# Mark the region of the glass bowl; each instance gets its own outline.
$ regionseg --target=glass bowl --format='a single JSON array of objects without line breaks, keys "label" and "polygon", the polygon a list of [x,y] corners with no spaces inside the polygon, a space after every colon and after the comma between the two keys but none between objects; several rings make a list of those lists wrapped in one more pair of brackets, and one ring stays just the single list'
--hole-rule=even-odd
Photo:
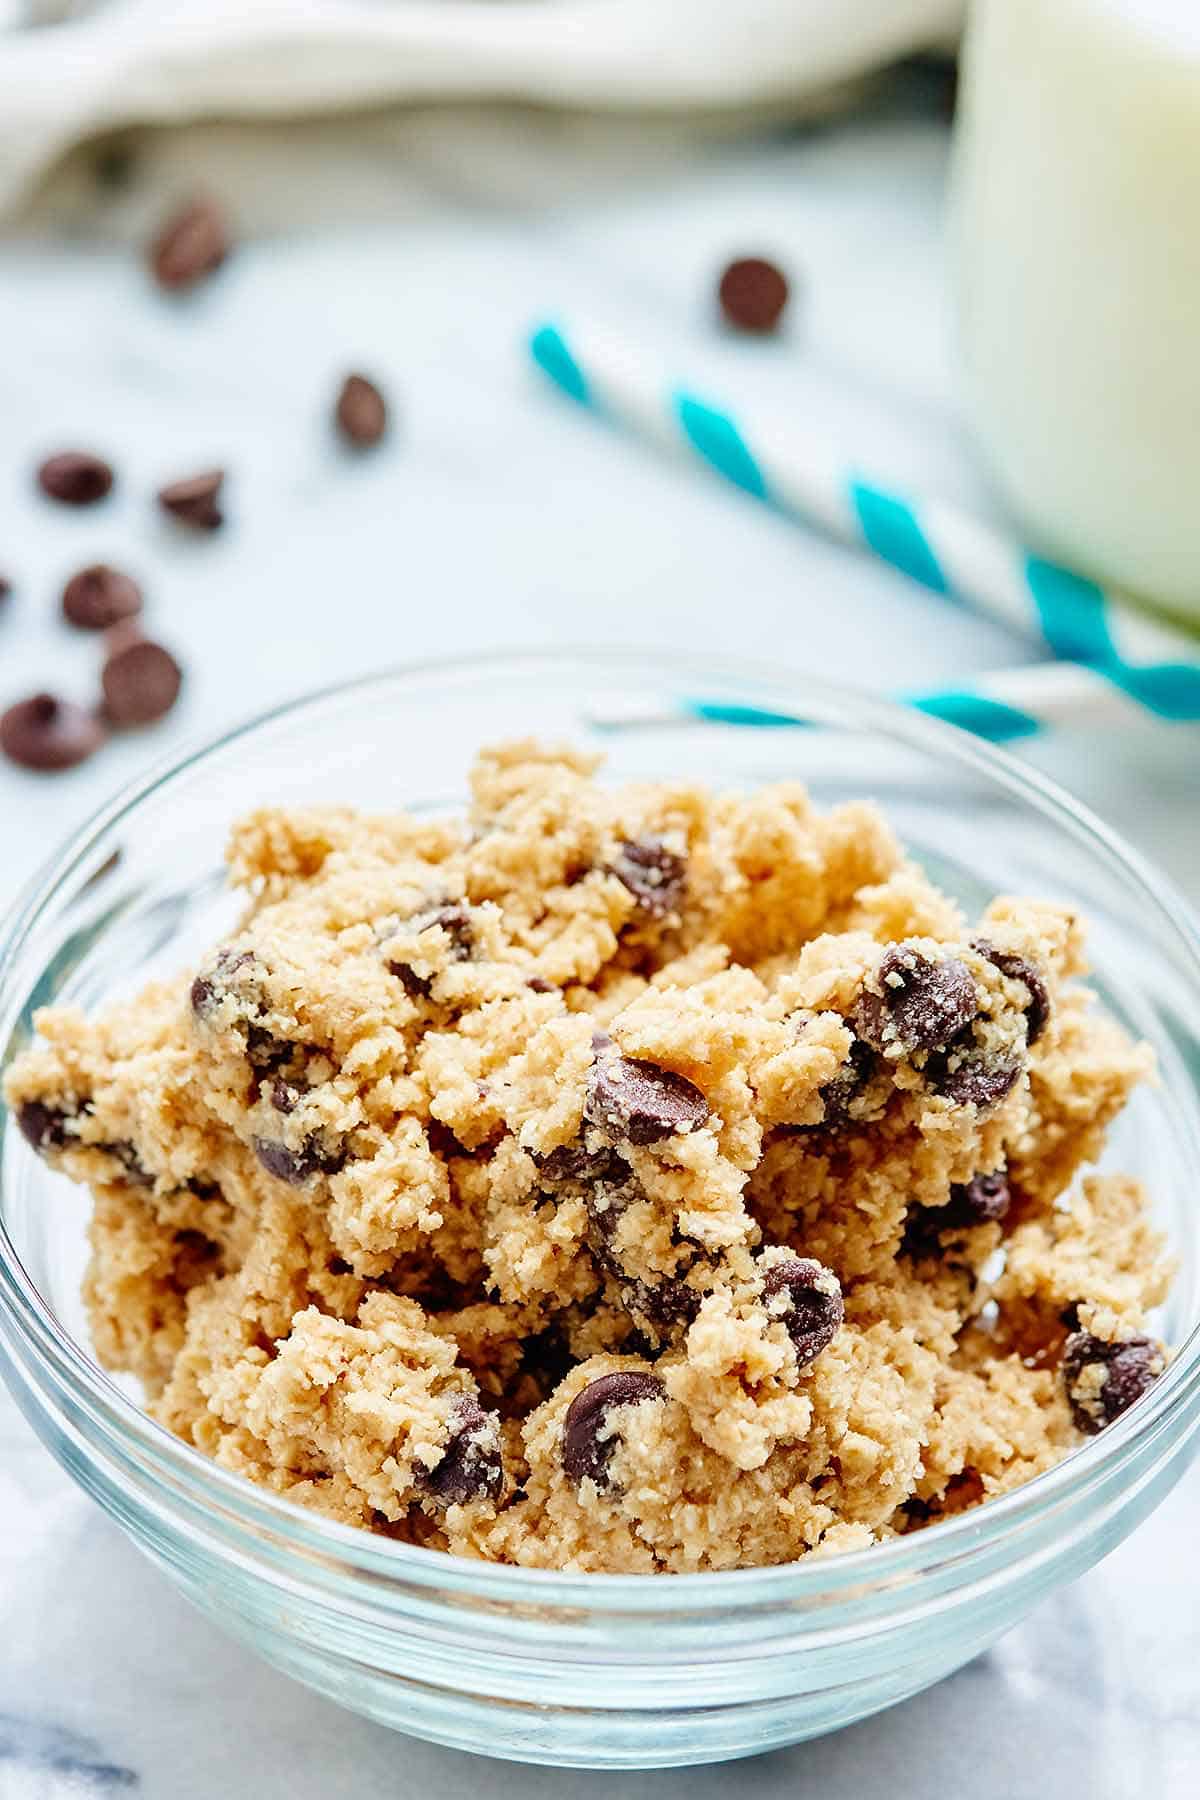
[{"label": "glass bowl", "polygon": [[[608,750],[608,778],[689,776],[732,787],[799,776],[822,804],[873,795],[933,876],[973,912],[999,890],[1029,891],[1077,905],[1091,917],[1098,984],[1111,1011],[1158,1050],[1161,1084],[1142,1088],[1114,1130],[1106,1159],[1147,1179],[1181,1267],[1162,1328],[1179,1353],[1145,1400],[1056,1468],[1018,1491],[901,1541],[781,1567],[693,1576],[566,1575],[492,1566],[406,1546],[327,1521],[227,1473],[145,1417],[134,1391],[92,1361],[80,1295],[87,1197],[45,1169],[10,1127],[0,1143],[0,1366],[27,1416],[62,1465],[207,1614],[313,1688],[389,1726],[452,1746],[536,1762],[614,1768],[697,1763],[753,1753],[829,1731],[915,1693],[981,1652],[1048,1591],[1086,1569],[1144,1519],[1180,1476],[1200,1413],[1200,1270],[1194,1197],[1200,1161],[1200,935],[1186,903],[1130,850],[1041,776],[927,718],[765,667],[608,652],[506,656],[415,667],[341,687],[283,708],[154,774],[110,805],[57,856],[7,923],[0,960],[0,1047],[7,1060],[28,1041],[32,1010],[55,999],[92,1005],[188,962],[227,928],[236,907],[222,885],[222,845],[232,815],[257,803],[352,802],[371,809],[460,807],[471,755],[482,742],[533,733]],[[728,724],[688,716],[697,698],[724,710]]]}]

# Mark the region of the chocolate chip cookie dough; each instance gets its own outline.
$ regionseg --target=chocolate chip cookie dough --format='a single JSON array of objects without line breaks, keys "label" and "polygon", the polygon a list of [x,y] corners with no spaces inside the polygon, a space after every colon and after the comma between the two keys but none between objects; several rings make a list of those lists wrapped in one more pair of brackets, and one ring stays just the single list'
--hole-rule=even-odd
[{"label": "chocolate chip cookie dough", "polygon": [[589,757],[521,742],[481,755],[465,820],[260,810],[235,828],[229,865],[249,900],[240,928],[195,970],[93,1018],[63,1007],[39,1016],[40,1041],[10,1071],[6,1099],[34,1149],[94,1192],[87,1296],[100,1361],[139,1376],[154,1416],[224,1465],[331,1516],[407,1541],[521,1566],[649,1572],[777,1563],[911,1532],[1035,1477],[1137,1400],[1165,1365],[1146,1316],[1164,1297],[1168,1273],[1136,1180],[1085,1171],[1150,1058],[1099,1011],[1085,985],[1081,921],[1053,904],[999,897],[973,922],[930,883],[867,804],[818,813],[799,785],[726,795],[679,783],[605,787]]}]

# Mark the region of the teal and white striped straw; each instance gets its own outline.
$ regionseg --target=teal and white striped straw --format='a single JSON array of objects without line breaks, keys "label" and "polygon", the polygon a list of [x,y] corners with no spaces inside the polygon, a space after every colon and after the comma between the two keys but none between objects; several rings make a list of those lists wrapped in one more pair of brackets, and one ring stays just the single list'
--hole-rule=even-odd
[{"label": "teal and white striped straw", "polygon": [[[1013,743],[1064,726],[1085,730],[1134,724],[1147,718],[1142,706],[1097,670],[1068,663],[1044,663],[988,674],[967,685],[893,695],[896,700],[997,744]],[[675,725],[691,722],[763,727],[804,725],[803,715],[685,694],[665,704],[660,696],[631,694],[612,699],[589,714],[589,722],[598,729],[616,731]]]},{"label": "teal and white striped straw", "polygon": [[[559,325],[544,324],[533,332],[529,346],[536,364],[570,397],[664,447],[694,455],[745,492],[878,557],[931,590],[960,598],[991,618],[1043,642],[1056,657],[1084,666],[1057,686],[1048,671],[1015,670],[954,694],[925,696],[923,706],[964,724],[992,713],[993,728],[982,735],[1012,739],[1067,719],[1151,715],[1164,720],[1200,721],[1200,641],[1081,576],[1028,551],[982,520],[938,499],[899,494],[831,454],[823,439],[764,428],[753,432],[722,407],[668,381],[623,341],[597,332],[567,334]],[[1005,728],[999,707],[1014,715]]]}]

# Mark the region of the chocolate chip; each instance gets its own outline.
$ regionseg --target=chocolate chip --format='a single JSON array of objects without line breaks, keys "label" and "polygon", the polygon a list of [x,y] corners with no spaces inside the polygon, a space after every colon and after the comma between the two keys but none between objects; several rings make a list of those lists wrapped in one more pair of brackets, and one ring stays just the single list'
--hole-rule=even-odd
[{"label": "chocolate chip", "polygon": [[568,1182],[621,1184],[628,1180],[631,1172],[629,1164],[617,1151],[606,1145],[594,1150],[579,1142],[561,1146],[537,1159],[541,1176],[552,1183]]},{"label": "chocolate chip", "polygon": [[844,1307],[840,1285],[832,1271],[813,1259],[793,1257],[768,1267],[763,1279],[763,1299],[770,1314],[783,1320],[793,1345],[798,1367],[804,1368],[829,1346],[843,1322]]},{"label": "chocolate chip", "polygon": [[155,1178],[142,1162],[134,1144],[128,1140],[119,1140],[114,1142],[99,1144],[94,1147],[110,1156],[119,1163],[134,1185],[145,1187],[153,1186]]},{"label": "chocolate chip", "polygon": [[112,489],[114,478],[112,467],[101,458],[88,452],[66,451],[50,457],[41,464],[37,472],[38,483],[48,497],[66,505],[81,507],[94,504],[105,498]]},{"label": "chocolate chip", "polygon": [[309,1139],[298,1152],[277,1141],[254,1137],[253,1147],[259,1162],[269,1174],[292,1186],[302,1186],[315,1174],[336,1174],[346,1161],[344,1152],[330,1153],[315,1139]]},{"label": "chocolate chip", "polygon": [[1011,1203],[1011,1192],[1006,1173],[998,1171],[974,1176],[968,1183],[951,1185],[948,1202],[938,1207],[911,1207],[907,1218],[902,1248],[905,1253],[918,1258],[940,1254],[940,1235],[945,1231],[966,1229],[982,1223],[1001,1221],[1008,1213]]},{"label": "chocolate chip", "polygon": [[212,198],[201,195],[185,205],[168,219],[151,246],[149,256],[151,272],[161,288],[170,291],[184,290],[215,271],[227,257],[230,247],[230,233],[224,212]]},{"label": "chocolate chip", "polygon": [[93,754],[105,742],[106,732],[96,716],[73,704],[43,692],[13,705],[0,716],[0,748],[8,758],[24,767],[40,771],[62,770],[78,764]]},{"label": "chocolate chip", "polygon": [[439,927],[450,940],[452,961],[460,962],[469,960],[472,953],[473,943],[472,919],[467,908],[461,904],[454,903],[441,906],[429,913],[420,915],[417,928],[420,932]]},{"label": "chocolate chip", "polygon": [[411,999],[429,999],[432,988],[432,979],[420,976],[408,965],[398,960],[389,960],[386,964],[388,971],[399,979]]},{"label": "chocolate chip", "polygon": [[297,1050],[297,1045],[288,1040],[279,1038],[262,1026],[249,1022],[245,1032],[245,1048],[246,1058],[251,1067],[263,1074],[272,1074],[291,1061]]},{"label": "chocolate chip", "polygon": [[700,1090],[683,1076],[644,1060],[624,1057],[611,1051],[605,1038],[601,1037],[590,1073],[585,1104],[585,1118],[609,1136],[637,1146],[651,1145],[675,1134],[699,1129],[709,1117],[708,1104]]},{"label": "chocolate chip", "polygon": [[[462,962],[470,960],[473,946],[473,932],[470,914],[466,907],[457,903],[450,903],[416,915],[407,923],[419,934],[436,927],[444,931],[450,942],[450,962]],[[386,962],[387,969],[400,980],[411,998],[429,998],[434,977],[419,976],[409,964],[399,959],[391,959]]]},{"label": "chocolate chip", "polygon": [[668,849],[662,841],[651,836],[623,842],[610,870],[633,895],[637,910],[652,920],[662,920],[679,909],[685,891],[687,858]]},{"label": "chocolate chip", "polygon": [[157,499],[162,509],[178,522],[194,530],[214,531],[224,523],[224,516],[218,503],[225,476],[223,469],[212,469],[172,482],[159,489]]},{"label": "chocolate chip", "polygon": [[1021,1072],[1021,1062],[1008,1059],[997,1059],[984,1051],[968,1051],[955,1060],[954,1069],[948,1067],[948,1059],[939,1057],[926,1071],[937,1091],[959,1105],[972,1105],[982,1111],[995,1106],[1008,1095]]},{"label": "chocolate chip", "polygon": [[176,702],[182,682],[182,672],[174,657],[161,645],[136,635],[116,634],[102,671],[102,683],[105,717],[115,726],[126,727],[152,723],[164,716]]},{"label": "chocolate chip", "polygon": [[551,993],[555,991],[555,984],[539,976],[535,976],[528,978],[526,985],[529,990],[539,994]]},{"label": "chocolate chip", "polygon": [[898,1044],[908,1051],[944,1049],[977,1014],[978,1000],[974,982],[967,967],[954,956],[934,961],[910,944],[900,943],[887,947],[879,963],[876,978],[881,992],[862,991],[854,1016],[856,1033],[879,1051]]},{"label": "chocolate chip", "polygon": [[300,1096],[297,1090],[277,1075],[272,1082],[270,1092],[270,1101],[274,1109],[284,1114],[289,1114],[294,1110]]},{"label": "chocolate chip", "polygon": [[622,1370],[603,1375],[592,1381],[575,1396],[566,1413],[562,1438],[562,1460],[565,1474],[578,1485],[587,1477],[603,1490],[610,1485],[609,1464],[616,1443],[616,1436],[609,1424],[609,1416],[618,1408],[665,1398],[664,1384],[655,1376],[638,1370]]},{"label": "chocolate chip", "polygon": [[861,1094],[874,1074],[876,1067],[876,1055],[869,1045],[856,1037],[851,1044],[846,1063],[840,1071],[819,1090],[824,1110],[820,1126],[805,1129],[840,1129],[850,1123],[849,1109],[851,1102]]},{"label": "chocolate chip", "polygon": [[[1062,1356],[1063,1376],[1074,1419],[1079,1430],[1093,1435],[1118,1417],[1144,1395],[1162,1371],[1165,1362],[1161,1346],[1146,1336],[1133,1336],[1118,1342],[1107,1342],[1080,1330],[1068,1337]],[[1104,1372],[1100,1381],[1085,1379],[1085,1372],[1098,1368]]]},{"label": "chocolate chip", "polygon": [[380,442],[387,430],[388,420],[387,404],[380,389],[363,374],[353,373],[346,377],[338,396],[335,409],[336,426],[345,441],[357,448],[372,447]]},{"label": "chocolate chip", "polygon": [[47,1150],[61,1148],[66,1141],[65,1124],[73,1115],[61,1109],[51,1107],[39,1101],[28,1101],[18,1105],[16,1112],[16,1122],[21,1133],[37,1152],[44,1154]]},{"label": "chocolate chip", "polygon": [[625,1309],[653,1330],[659,1339],[691,1324],[699,1313],[704,1296],[681,1277],[668,1277],[654,1283],[635,1278],[624,1277],[615,1271]]},{"label": "chocolate chip", "polygon": [[195,977],[190,990],[191,1009],[198,1019],[203,1019],[212,1011],[215,1004],[228,991],[231,978],[256,960],[251,951],[236,952],[226,948],[218,952],[212,969]]},{"label": "chocolate chip", "polygon": [[83,568],[69,580],[64,589],[61,603],[63,615],[69,623],[86,630],[104,630],[140,612],[142,605],[142,594],[138,584],[128,576],[108,565],[98,564]]},{"label": "chocolate chip", "polygon": [[11,580],[0,573],[0,602],[6,601],[12,592],[12,584]]},{"label": "chocolate chip", "polygon": [[735,330],[753,333],[769,333],[776,329],[789,300],[789,285],[786,275],[775,265],[762,257],[747,257],[732,261],[721,275],[718,290],[719,305],[726,322]]},{"label": "chocolate chip", "polygon": [[1029,1000],[1025,1009],[1027,1042],[1031,1047],[1040,1038],[1049,1019],[1051,1009],[1047,984],[1040,970],[1029,960],[1015,953],[1002,951],[984,938],[973,939],[972,947],[978,954],[990,962],[1007,978],[1023,984],[1029,993]]},{"label": "chocolate chip", "polygon": [[473,1396],[461,1395],[453,1402],[448,1420],[450,1436],[441,1460],[420,1479],[422,1487],[442,1508],[498,1498],[504,1483],[499,1430],[495,1418],[486,1412]]}]

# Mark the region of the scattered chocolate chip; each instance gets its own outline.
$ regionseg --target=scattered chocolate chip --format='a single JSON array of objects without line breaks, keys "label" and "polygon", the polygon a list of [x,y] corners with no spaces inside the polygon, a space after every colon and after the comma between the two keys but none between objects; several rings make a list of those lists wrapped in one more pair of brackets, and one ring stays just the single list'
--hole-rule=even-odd
[{"label": "scattered chocolate chip", "polygon": [[141,612],[142,594],[138,584],[125,574],[108,565],[96,564],[82,569],[67,582],[63,592],[61,604],[63,615],[69,623],[86,630],[104,630]]},{"label": "scattered chocolate chip", "polygon": [[721,275],[718,290],[719,306],[726,322],[735,330],[752,333],[769,333],[776,329],[788,303],[789,285],[787,278],[777,266],[762,257],[748,257],[732,261]]},{"label": "scattered chocolate chip", "polygon": [[27,768],[40,771],[63,770],[82,762],[100,748],[106,737],[103,725],[93,714],[44,692],[13,705],[0,716],[0,748],[10,760]]},{"label": "scattered chocolate chip", "polygon": [[176,702],[182,682],[182,671],[173,656],[161,645],[137,635],[122,633],[114,635],[101,677],[106,720],[119,727],[144,725],[161,719]]},{"label": "scattered chocolate chip", "polygon": [[685,890],[687,858],[670,850],[656,837],[624,841],[609,871],[618,878],[634,898],[638,911],[656,922],[679,910]]},{"label": "scattered chocolate chip", "polygon": [[151,271],[159,286],[168,291],[184,290],[212,273],[225,261],[230,249],[230,233],[224,212],[210,196],[199,196],[183,206],[169,218],[151,245],[149,259]]},{"label": "scattered chocolate chip", "polygon": [[966,1229],[982,1223],[1001,1221],[1008,1213],[1011,1202],[1011,1192],[1006,1174],[1002,1171],[975,1175],[968,1183],[951,1185],[948,1201],[939,1207],[911,1207],[906,1221],[902,1251],[914,1257],[937,1256],[940,1252],[940,1236],[945,1231]]},{"label": "scattered chocolate chip", "polygon": [[768,1267],[763,1279],[763,1300],[771,1316],[782,1318],[793,1344],[798,1367],[804,1368],[829,1346],[843,1322],[844,1308],[840,1284],[832,1271],[813,1259],[793,1257]]},{"label": "scattered chocolate chip", "polygon": [[895,1043],[910,1051],[945,1048],[977,1016],[978,1000],[975,985],[966,966],[954,956],[934,961],[910,944],[896,943],[886,949],[876,970],[880,993],[864,990],[855,1009],[854,1024],[858,1035],[881,1052]]},{"label": "scattered chocolate chip", "polygon": [[972,1105],[982,1111],[999,1104],[1011,1090],[1021,1072],[1021,1061],[997,1059],[981,1051],[968,1051],[955,1059],[954,1069],[948,1068],[949,1058],[940,1057],[926,1071],[937,1091],[959,1105]]},{"label": "scattered chocolate chip", "polygon": [[290,1114],[295,1108],[300,1096],[297,1090],[277,1075],[271,1083],[270,1100],[274,1109],[284,1114]]},{"label": "scattered chocolate chip", "polygon": [[450,1436],[441,1460],[421,1478],[421,1486],[442,1508],[498,1498],[504,1483],[499,1429],[495,1418],[486,1412],[473,1396],[463,1394],[454,1400],[448,1421]]},{"label": "scattered chocolate chip", "polygon": [[1165,1365],[1161,1346],[1146,1336],[1133,1336],[1119,1342],[1108,1342],[1078,1330],[1067,1339],[1062,1356],[1063,1375],[1075,1423],[1080,1430],[1093,1435],[1122,1414],[1146,1393]]},{"label": "scattered chocolate chip", "polygon": [[37,472],[38,483],[46,496],[63,504],[79,507],[95,504],[106,497],[113,487],[114,475],[110,465],[95,454],[78,451],[66,451],[50,457],[42,462]]},{"label": "scattered chocolate chip", "polygon": [[66,1141],[65,1124],[72,1115],[60,1109],[50,1107],[39,1101],[29,1101],[18,1105],[16,1112],[17,1125],[23,1136],[37,1152],[44,1154],[47,1150],[61,1148]]},{"label": "scattered chocolate chip", "polygon": [[709,1116],[708,1104],[700,1090],[683,1076],[644,1060],[623,1057],[608,1049],[607,1038],[600,1038],[588,1083],[584,1117],[612,1138],[646,1147],[674,1134],[700,1129]]},{"label": "scattered chocolate chip", "polygon": [[555,984],[539,976],[535,976],[528,978],[526,985],[529,990],[539,994],[551,993],[555,991]]},{"label": "scattered chocolate chip", "polygon": [[638,1370],[622,1370],[600,1376],[583,1388],[571,1402],[564,1421],[562,1441],[562,1463],[568,1478],[578,1484],[588,1477],[601,1489],[609,1486],[609,1462],[617,1440],[609,1422],[610,1415],[621,1407],[662,1400],[665,1396],[664,1384],[655,1376]]},{"label": "scattered chocolate chip", "polygon": [[225,520],[218,501],[225,478],[224,469],[212,469],[170,483],[157,490],[159,506],[178,522],[194,530],[211,531],[219,529]]},{"label": "scattered chocolate chip", "polygon": [[351,373],[342,384],[335,406],[335,419],[338,430],[345,441],[357,448],[374,447],[386,434],[388,423],[387,404],[380,389],[366,377],[358,373]]},{"label": "scattered chocolate chip", "polygon": [[345,1152],[331,1153],[326,1151],[318,1140],[310,1139],[298,1152],[279,1142],[256,1137],[253,1141],[253,1147],[259,1162],[269,1174],[292,1186],[302,1186],[315,1174],[335,1174],[345,1164]]},{"label": "scattered chocolate chip", "polygon": [[1029,960],[1015,953],[1002,951],[985,939],[973,939],[972,947],[976,952],[990,962],[1006,977],[1025,985],[1030,997],[1026,1008],[1027,1042],[1031,1047],[1040,1038],[1050,1017],[1050,1001],[1046,982],[1040,970]]}]

